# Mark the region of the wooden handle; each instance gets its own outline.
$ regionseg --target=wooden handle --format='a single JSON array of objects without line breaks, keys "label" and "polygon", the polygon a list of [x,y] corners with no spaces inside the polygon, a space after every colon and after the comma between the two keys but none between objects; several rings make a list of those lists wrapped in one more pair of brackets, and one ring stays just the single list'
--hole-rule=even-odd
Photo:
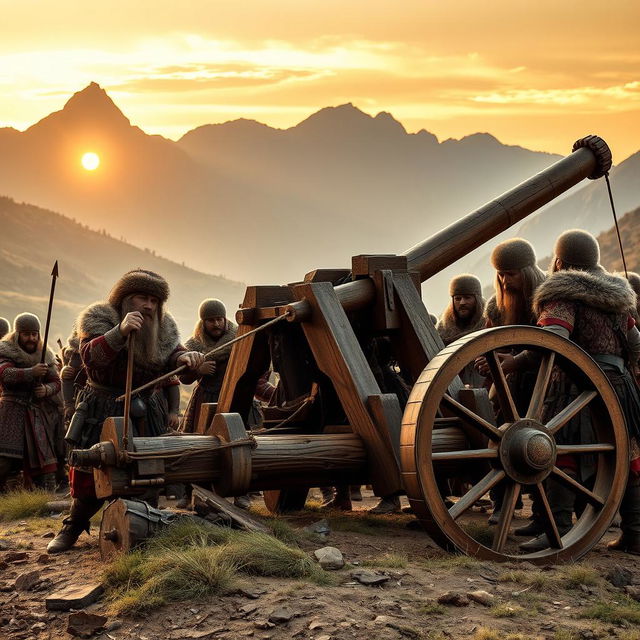
[{"label": "wooden handle", "polygon": [[127,365],[126,380],[124,400],[124,420],[123,443],[125,450],[129,450],[129,430],[132,383],[134,360],[135,333],[133,331],[128,335],[127,344]]}]

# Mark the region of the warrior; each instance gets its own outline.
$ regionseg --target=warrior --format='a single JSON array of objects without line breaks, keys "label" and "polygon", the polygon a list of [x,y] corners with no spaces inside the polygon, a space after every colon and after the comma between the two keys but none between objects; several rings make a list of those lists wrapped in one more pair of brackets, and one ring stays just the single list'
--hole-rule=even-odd
[{"label": "warrior", "polygon": [[[482,295],[482,286],[480,280],[472,274],[462,274],[451,279],[449,287],[450,303],[441,315],[436,327],[443,341],[445,346],[461,337],[485,327],[484,311],[485,301]],[[460,376],[463,383],[475,387],[481,386],[484,380],[471,364],[462,371]]]},{"label": "warrior", "polygon": [[2,390],[0,397],[0,486],[4,485],[6,478],[22,470],[27,484],[32,483],[49,491],[55,491],[55,473],[57,466],[54,442],[55,424],[51,424],[51,415],[44,407],[45,400],[60,392],[60,380],[57,373],[55,355],[48,348],[42,364],[43,344],[40,334],[41,327],[38,317],[27,312],[17,316],[14,322],[13,331],[0,340],[0,383]]},{"label": "warrior", "polygon": [[[136,269],[123,275],[110,292],[107,301],[93,304],[80,313],[76,323],[82,362],[88,381],[78,395],[76,407],[67,436],[76,447],[86,449],[99,441],[102,423],[108,416],[122,416],[124,405],[119,398],[125,390],[128,354],[128,337],[134,333],[133,352],[133,387],[141,386],[181,365],[195,370],[204,361],[201,354],[187,351],[180,343],[177,327],[172,317],[163,307],[169,296],[169,287],[165,279],[151,271]],[[48,553],[57,553],[72,548],[82,531],[89,531],[89,520],[102,506],[103,500],[96,497],[92,473],[82,469],[70,468],[70,483],[73,500],[69,517],[65,518],[63,528],[48,546]],[[152,388],[132,398],[130,418],[133,424],[133,435],[157,435],[165,431],[166,411],[156,389]]]},{"label": "warrior", "polygon": [[[520,238],[512,238],[497,245],[491,254],[491,262],[496,272],[494,284],[495,294],[488,300],[485,311],[486,327],[514,325],[535,325],[536,320],[531,307],[533,295],[536,289],[545,279],[545,273],[538,267],[534,248],[527,240]],[[507,378],[518,410],[524,415],[535,383],[535,374],[526,371],[521,373],[513,373]],[[491,492],[495,503],[493,512],[489,519],[489,524],[498,524],[502,502],[503,489],[499,486]],[[519,535],[531,535],[538,532],[537,520],[515,531]],[[479,358],[476,364],[479,373],[485,376],[489,375],[489,367],[484,358]],[[537,504],[534,504],[534,511],[537,511]]]},{"label": "warrior", "polygon": [[3,317],[0,317],[0,340],[5,337],[8,332],[9,334],[9,332],[11,328],[9,321]]},{"label": "warrior", "polygon": [[[582,230],[568,230],[557,239],[550,268],[551,274],[535,293],[533,307],[539,326],[571,339],[594,358],[606,374],[621,404],[630,438],[631,460],[630,474],[620,510],[622,535],[607,546],[611,549],[640,554],[640,393],[630,371],[640,356],[640,336],[633,317],[636,303],[635,293],[626,280],[606,272],[599,263],[600,255],[598,241],[589,233]],[[573,512],[577,507],[575,494],[550,478],[547,483],[547,496],[560,536],[571,529]],[[557,434],[559,444],[586,444],[593,442],[589,411],[582,411]],[[571,402],[579,392],[568,380],[553,375],[546,409],[554,414]],[[559,456],[556,464],[574,478],[587,476],[574,456]],[[527,368],[528,352],[524,352],[503,363],[503,371]],[[535,551],[550,546],[545,533],[520,546],[527,551]]]}]

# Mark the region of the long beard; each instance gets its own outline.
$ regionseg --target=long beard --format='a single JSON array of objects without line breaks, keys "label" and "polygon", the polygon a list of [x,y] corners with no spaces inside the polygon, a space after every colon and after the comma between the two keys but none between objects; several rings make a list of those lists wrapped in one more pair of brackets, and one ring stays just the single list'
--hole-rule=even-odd
[{"label": "long beard", "polygon": [[498,306],[505,325],[510,325],[529,324],[531,321],[531,313],[525,300],[523,294],[519,291],[503,290],[499,300],[497,299]]},{"label": "long beard", "polygon": [[[144,321],[141,329],[135,332],[134,349],[134,360],[136,364],[143,367],[152,364],[158,364],[158,351],[159,319],[157,313],[151,318],[144,316]],[[135,310],[131,304],[130,300],[125,298],[122,305],[123,313],[123,317],[128,313]]]}]

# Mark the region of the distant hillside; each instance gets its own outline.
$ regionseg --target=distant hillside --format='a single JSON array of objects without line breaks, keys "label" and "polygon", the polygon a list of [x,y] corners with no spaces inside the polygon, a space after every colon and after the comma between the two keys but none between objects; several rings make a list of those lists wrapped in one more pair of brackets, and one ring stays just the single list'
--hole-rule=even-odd
[{"label": "distant hillside", "polygon": [[56,289],[56,300],[52,318],[52,337],[66,339],[77,314],[86,304],[105,298],[117,278],[130,269],[140,267],[158,272],[168,280],[172,291],[167,307],[175,316],[183,336],[189,336],[195,322],[199,303],[206,297],[218,297],[223,299],[232,317],[243,296],[245,285],[224,278],[199,272],[158,256],[152,251],[138,248],[109,236],[104,232],[94,231],[62,215],[27,204],[20,204],[7,197],[0,197],[0,315],[12,321],[16,314],[25,311],[35,312],[44,321],[51,281],[50,274],[54,261],[58,259],[60,274]]},{"label": "distant hillside", "polygon": [[[624,215],[619,221],[620,232],[628,271],[640,272],[640,206]],[[623,271],[623,266],[615,226],[598,236],[601,250],[601,263],[608,271]]]}]

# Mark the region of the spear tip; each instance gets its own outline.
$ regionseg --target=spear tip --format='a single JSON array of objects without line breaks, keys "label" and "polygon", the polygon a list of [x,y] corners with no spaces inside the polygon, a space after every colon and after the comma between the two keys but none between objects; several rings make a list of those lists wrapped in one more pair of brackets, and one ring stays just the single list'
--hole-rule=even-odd
[{"label": "spear tip", "polygon": [[58,261],[56,260],[52,270],[51,275],[52,276],[57,278],[59,276],[58,265]]}]

